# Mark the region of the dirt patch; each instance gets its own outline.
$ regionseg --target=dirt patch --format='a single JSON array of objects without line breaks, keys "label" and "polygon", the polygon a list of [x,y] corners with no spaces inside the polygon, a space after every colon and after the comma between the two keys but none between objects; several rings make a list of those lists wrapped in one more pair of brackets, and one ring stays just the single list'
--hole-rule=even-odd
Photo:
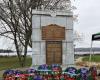
[{"label": "dirt patch", "polygon": [[79,58],[75,60],[75,64],[78,66],[84,66],[82,67],[86,66],[84,67],[90,67],[94,65],[99,69],[100,69],[100,62],[92,62],[86,61],[82,61],[83,57],[79,57]]}]

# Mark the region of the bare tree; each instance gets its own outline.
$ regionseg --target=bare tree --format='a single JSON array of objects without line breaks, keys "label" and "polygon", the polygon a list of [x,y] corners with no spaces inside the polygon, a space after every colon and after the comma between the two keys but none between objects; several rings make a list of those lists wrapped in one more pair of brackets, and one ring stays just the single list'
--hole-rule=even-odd
[{"label": "bare tree", "polygon": [[[31,0],[2,0],[2,3],[0,5],[0,18],[3,25],[3,31],[0,32],[2,34],[0,34],[1,36],[5,36],[5,37],[9,38],[14,41],[15,45],[15,46],[19,60],[20,64],[23,66],[24,66],[26,58],[28,44],[31,48],[32,47],[31,44],[31,35],[32,31],[31,22]],[[22,44],[24,48],[24,54],[23,57],[20,53],[19,44]],[[10,36],[7,34],[11,34]]]},{"label": "bare tree", "polygon": [[[1,0],[0,7],[0,20],[2,23],[3,24],[2,29],[0,32],[0,35],[9,38],[13,41],[14,41],[15,46],[19,60],[20,63],[23,67],[25,64],[26,59],[27,51],[28,46],[32,47],[32,42],[31,38],[32,32],[32,26],[31,22],[33,21],[31,21],[32,15],[32,9],[36,9],[49,10],[63,10],[61,9],[65,10],[69,9],[70,5],[67,3],[70,3],[70,0]],[[20,54],[21,50],[19,46],[23,46],[24,50],[24,55],[22,55]],[[11,35],[8,35],[9,34]]]}]

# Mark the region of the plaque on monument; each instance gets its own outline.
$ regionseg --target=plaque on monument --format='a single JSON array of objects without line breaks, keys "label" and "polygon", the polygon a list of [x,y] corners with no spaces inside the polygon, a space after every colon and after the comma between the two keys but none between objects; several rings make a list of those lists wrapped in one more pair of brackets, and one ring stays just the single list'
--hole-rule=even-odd
[{"label": "plaque on monument", "polygon": [[61,26],[54,24],[50,24],[52,25],[44,26],[42,28],[42,40],[65,40],[65,27],[61,27]]}]

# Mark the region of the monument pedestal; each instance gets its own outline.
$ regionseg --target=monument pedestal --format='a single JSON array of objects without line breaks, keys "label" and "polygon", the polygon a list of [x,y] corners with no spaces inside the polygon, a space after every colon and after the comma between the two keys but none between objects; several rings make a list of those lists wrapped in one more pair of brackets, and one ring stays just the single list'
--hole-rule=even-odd
[{"label": "monument pedestal", "polygon": [[[56,16],[52,17],[50,11],[39,11],[33,10],[32,13],[32,48],[33,52],[32,57],[32,65],[50,64],[54,64],[69,65],[73,65],[74,63],[74,50],[73,46],[74,48],[73,41],[73,13],[71,11],[67,12],[56,12]],[[35,51],[36,50],[38,51]]]}]

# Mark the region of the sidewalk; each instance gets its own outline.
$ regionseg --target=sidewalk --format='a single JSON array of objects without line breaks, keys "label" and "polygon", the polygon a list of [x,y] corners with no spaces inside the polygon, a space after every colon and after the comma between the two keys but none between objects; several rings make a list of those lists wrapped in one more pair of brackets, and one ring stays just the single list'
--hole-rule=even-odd
[{"label": "sidewalk", "polygon": [[[0,78],[2,78],[2,76],[4,72],[4,70],[3,70],[1,71],[0,72]],[[2,79],[0,79],[0,80],[1,80]]]}]

